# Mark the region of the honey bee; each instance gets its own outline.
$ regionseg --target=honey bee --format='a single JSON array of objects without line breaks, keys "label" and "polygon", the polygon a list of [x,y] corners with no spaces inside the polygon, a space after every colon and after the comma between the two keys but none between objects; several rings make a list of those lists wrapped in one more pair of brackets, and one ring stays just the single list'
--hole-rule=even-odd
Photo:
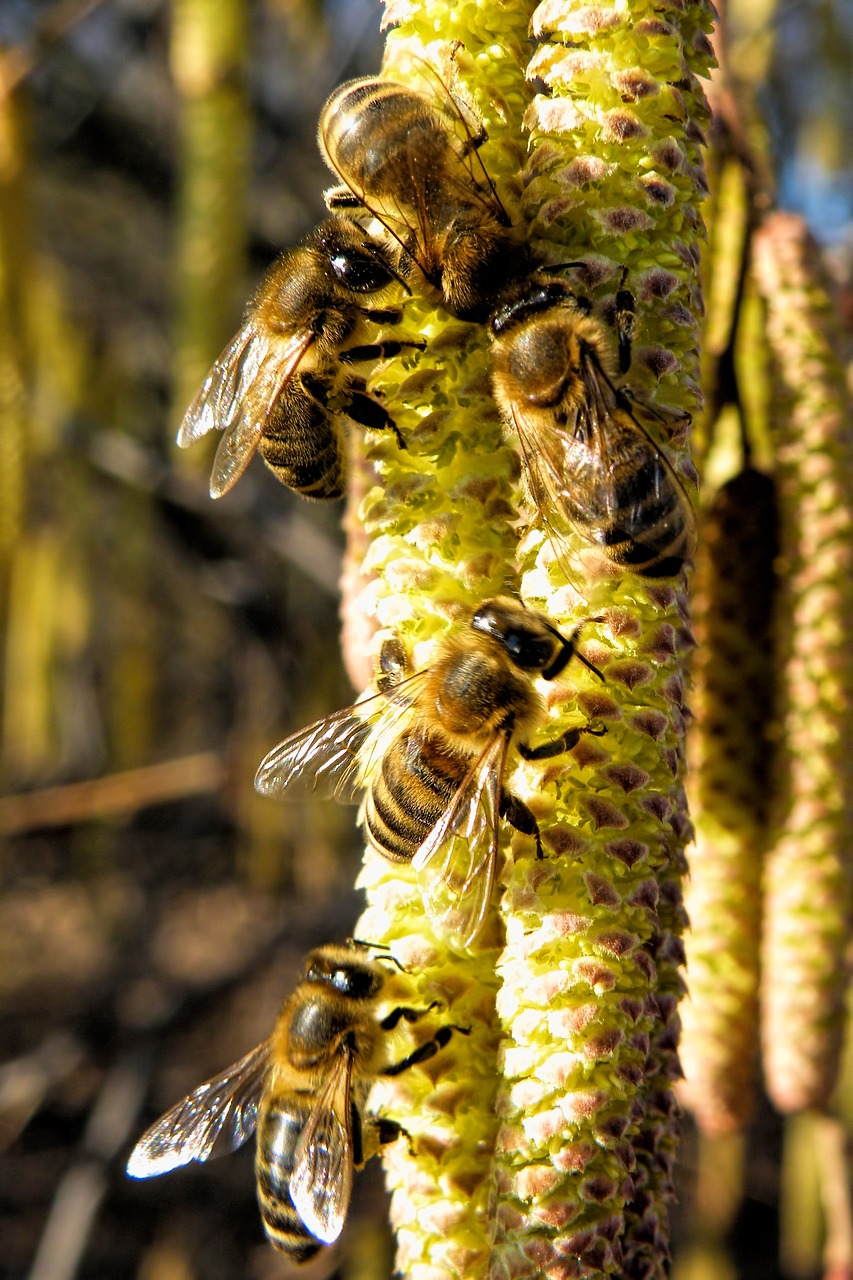
[{"label": "honey bee", "polygon": [[398,283],[408,291],[386,248],[348,218],[329,217],[295,249],[282,255],[265,277],[250,302],[244,324],[219,357],[183,417],[176,442],[184,448],[214,428],[224,433],[216,451],[210,482],[210,496],[217,499],[230,490],[244,472],[256,450],[281,483],[312,499],[335,499],[343,496],[345,456],[336,408],[366,428],[397,430],[381,403],[365,392],[364,382],[341,366],[395,356],[405,347],[423,347],[421,341],[377,342],[344,348],[345,342],[360,343],[367,321],[377,325],[399,323],[400,308],[384,304],[390,288]]},{"label": "honey bee", "polygon": [[327,193],[329,208],[362,208],[379,220],[402,248],[401,271],[412,260],[452,314],[464,320],[484,322],[510,284],[522,279],[530,269],[529,250],[511,222],[484,167],[471,161],[486,135],[473,133],[448,91],[445,96],[454,109],[452,121],[422,94],[392,80],[370,77],[344,83],[330,96],[320,116],[319,143],[324,159],[345,186]]},{"label": "honey bee", "polygon": [[394,1076],[431,1057],[447,1044],[453,1031],[469,1032],[467,1028],[445,1025],[401,1060],[389,1061],[387,1041],[402,1020],[413,1024],[430,1010],[398,1006],[382,1017],[378,1009],[389,974],[365,943],[353,941],[319,947],[309,954],[301,980],[281,1009],[272,1036],[166,1112],[140,1139],[127,1162],[127,1173],[136,1179],[157,1176],[194,1161],[203,1162],[241,1147],[257,1129],[256,1165],[257,1193],[264,1229],[271,1244],[301,1263],[340,1237],[350,1200],[353,1172],[383,1145],[396,1139],[404,1131],[390,1119],[365,1114],[365,1099],[371,1083],[379,1076]]},{"label": "honey bee", "polygon": [[[507,297],[489,320],[493,344],[492,382],[494,394],[507,426],[517,434],[527,488],[558,555],[567,553],[565,525],[579,529],[586,538],[600,547],[613,564],[651,579],[676,575],[695,548],[695,517],[686,491],[666,457],[637,417],[639,402],[611,378],[609,345],[601,327],[584,309],[565,282],[538,271]],[[633,301],[622,280],[616,301],[619,330],[619,362],[622,373],[629,367]],[[666,415],[644,405],[646,413],[663,421]]]},{"label": "honey bee", "polygon": [[532,685],[532,676],[553,681],[574,657],[603,681],[603,674],[576,647],[582,624],[566,639],[544,615],[503,596],[485,600],[473,613],[469,628],[440,641],[433,665],[413,675],[408,674],[408,658],[399,639],[386,640],[380,653],[379,694],[298,731],[269,753],[258,769],[254,785],[265,795],[318,791],[349,802],[365,792],[361,816],[369,843],[389,860],[414,863],[425,908],[438,934],[464,951],[479,934],[490,902],[497,869],[499,817],[535,841],[536,856],[542,858],[541,834],[533,812],[504,786],[512,751],[528,762],[547,759],[571,750],[585,733],[601,736],[606,729],[591,725],[569,729],[557,739],[531,747],[526,738],[545,718],[543,701]]}]

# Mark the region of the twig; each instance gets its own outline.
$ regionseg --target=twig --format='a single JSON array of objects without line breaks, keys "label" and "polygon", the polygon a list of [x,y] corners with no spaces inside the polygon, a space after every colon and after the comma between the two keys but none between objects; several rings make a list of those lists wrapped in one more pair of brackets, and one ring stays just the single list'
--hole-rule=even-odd
[{"label": "twig", "polygon": [[227,784],[229,772],[226,760],[219,753],[205,752],[103,777],[0,798],[0,835],[12,835],[38,828],[68,825],[128,812],[198,794],[218,791]]},{"label": "twig", "polygon": [[150,1067],[138,1054],[118,1062],[107,1075],[89,1119],[83,1143],[83,1158],[69,1170],[58,1186],[29,1276],[29,1280],[71,1280],[76,1273],[107,1185],[105,1165],[117,1152],[136,1123],[146,1088]]},{"label": "twig", "polygon": [[851,1188],[849,1154],[849,1136],[844,1122],[835,1116],[821,1116],[818,1120],[816,1137],[819,1153],[818,1164],[821,1180],[821,1191],[826,1227],[826,1238],[824,1248],[824,1280],[851,1280],[853,1276],[853,1207],[851,1203]]},{"label": "twig", "polygon": [[59,1030],[49,1036],[31,1052],[0,1066],[0,1152],[8,1147],[17,1137],[40,1107],[47,1093],[75,1070],[86,1055],[85,1049],[77,1037],[67,1030]]}]

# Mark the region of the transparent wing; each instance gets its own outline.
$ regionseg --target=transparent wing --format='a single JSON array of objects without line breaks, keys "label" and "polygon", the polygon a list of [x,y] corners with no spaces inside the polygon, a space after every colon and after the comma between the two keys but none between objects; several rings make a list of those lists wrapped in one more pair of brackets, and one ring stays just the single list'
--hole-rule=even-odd
[{"label": "transparent wing", "polygon": [[351,1106],[352,1055],[347,1049],[337,1058],[328,1074],[294,1152],[294,1167],[290,1182],[290,1196],[300,1218],[310,1233],[326,1245],[338,1239],[343,1228],[351,1195],[353,1174],[353,1152]]},{"label": "transparent wing", "polygon": [[575,522],[566,506],[567,469],[562,462],[560,452],[561,442],[549,431],[545,440],[540,440],[541,432],[530,428],[523,414],[513,405],[512,409],[513,423],[519,442],[522,467],[530,497],[556,558],[567,581],[573,582],[575,577],[571,567],[573,552],[568,537],[569,530],[575,527]]},{"label": "transparent wing", "polygon": [[408,204],[389,197],[383,200],[371,199],[363,187],[354,183],[336,164],[330,151],[325,155],[329,166],[341,181],[341,186],[326,193],[328,207],[334,210],[336,198],[341,191],[350,191],[358,206],[379,222],[404,251],[412,256],[422,270],[427,270],[422,249],[429,231],[429,225],[419,192],[423,182],[423,176],[409,163],[411,174],[412,203]]},{"label": "transparent wing", "polygon": [[257,1108],[270,1055],[270,1042],[266,1041],[217,1076],[203,1084],[164,1115],[148,1129],[136,1145],[127,1163],[127,1175],[136,1178],[159,1176],[193,1161],[204,1162],[237,1149],[255,1132],[257,1118]]},{"label": "transparent wing", "polygon": [[444,814],[415,854],[412,865],[418,873],[420,890],[426,911],[439,935],[464,950],[473,942],[482,927],[492,895],[496,872],[498,851],[499,816],[509,737],[503,730],[494,737],[473,764]]},{"label": "transparent wing", "polygon": [[[233,396],[220,396],[225,415],[221,422],[226,429],[215,454],[210,480],[210,497],[217,499],[229,491],[244,472],[257,449],[271,409],[315,338],[314,334],[306,329],[291,336],[284,344],[263,342],[256,337],[251,344],[250,352],[262,344],[267,350],[257,362],[257,367],[252,377],[240,379]],[[247,362],[247,371],[255,367],[255,358]]]},{"label": "transparent wing", "polygon": [[218,499],[231,489],[244,472],[256,451],[263,432],[264,419],[259,416],[251,416],[247,408],[238,420],[223,435],[215,453],[209,485],[210,497]]},{"label": "transparent wing", "polygon": [[595,541],[618,537],[650,540],[680,533],[688,555],[694,541],[695,519],[687,494],[667,458],[632,412],[620,401],[603,373],[590,366],[585,372],[586,399],[565,426],[551,422],[547,431],[537,430],[514,405],[513,416],[530,494],[562,566],[572,556],[567,537],[568,529],[577,528],[588,539]]},{"label": "transparent wing", "polygon": [[177,436],[178,447],[185,448],[213,429],[225,430],[234,419],[241,393],[252,385],[265,356],[268,352],[268,346],[257,332],[251,318],[238,332],[216,360],[195,397],[184,414]]},{"label": "transparent wing", "polygon": [[271,408],[315,339],[312,330],[301,328],[283,337],[268,338],[252,316],[218,358],[183,418],[177,439],[179,447],[187,447],[212,429],[225,432],[215,455],[210,484],[211,497],[219,498],[230,489],[244,472],[256,450]]},{"label": "transparent wing", "polygon": [[410,712],[426,673],[420,672],[377,694],[312,724],[290,736],[269,752],[260,765],[255,776],[255,788],[264,795],[280,796],[287,792],[290,799],[313,795],[334,798],[344,803],[356,803],[363,785],[363,780],[375,765],[375,755],[401,717]]}]

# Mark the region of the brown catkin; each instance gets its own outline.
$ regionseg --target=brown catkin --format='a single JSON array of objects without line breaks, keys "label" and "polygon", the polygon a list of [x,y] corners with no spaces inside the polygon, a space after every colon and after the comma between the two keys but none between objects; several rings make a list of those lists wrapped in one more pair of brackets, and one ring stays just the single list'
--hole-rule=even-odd
[{"label": "brown catkin", "polygon": [[779,715],[780,742],[773,826],[774,843],[767,860],[762,965],[762,1036],[765,1079],[773,1102],[784,1111],[826,1106],[836,1081],[843,1033],[851,895],[851,771],[853,764],[853,440],[844,370],[836,354],[833,307],[819,272],[817,250],[798,215],[778,214],[769,219],[755,239],[755,276],[767,310],[767,332],[775,394],[773,407],[780,507],[783,580],[777,614],[782,690]]},{"label": "brown catkin", "polygon": [[697,839],[686,903],[692,926],[687,945],[691,999],[685,1004],[682,1053],[686,1077],[681,1095],[706,1133],[721,1134],[743,1126],[749,1118],[753,1104],[757,1043],[762,857],[766,841],[772,754],[770,735],[775,696],[772,621],[775,597],[778,520],[774,479],[749,466],[719,488],[703,521],[694,587],[696,654],[693,668],[695,725],[690,738],[690,798]]}]

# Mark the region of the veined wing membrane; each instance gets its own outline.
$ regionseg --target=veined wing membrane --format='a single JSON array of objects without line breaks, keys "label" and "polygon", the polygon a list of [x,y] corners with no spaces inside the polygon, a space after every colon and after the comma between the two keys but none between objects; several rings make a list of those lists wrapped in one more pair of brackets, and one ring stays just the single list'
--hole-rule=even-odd
[{"label": "veined wing membrane", "polygon": [[127,1164],[127,1174],[138,1179],[157,1176],[194,1161],[203,1162],[237,1149],[254,1133],[257,1121],[257,1108],[269,1059],[270,1044],[267,1040],[217,1076],[206,1082],[163,1115],[142,1137],[136,1145]]},{"label": "veined wing membrane", "polygon": [[336,1059],[328,1074],[294,1152],[294,1166],[289,1185],[290,1195],[299,1216],[312,1235],[325,1244],[330,1244],[337,1240],[343,1228],[351,1195],[353,1176],[353,1151],[351,1109],[352,1056],[345,1050]]},{"label": "veined wing membrane", "polygon": [[415,854],[412,865],[418,873],[420,889],[425,908],[438,933],[465,949],[472,943],[482,927],[492,895],[497,865],[500,805],[509,739],[507,732],[497,733],[473,763],[448,808]]},{"label": "veined wing membrane", "polygon": [[294,798],[310,796],[330,797],[345,803],[356,803],[359,799],[365,778],[376,764],[376,755],[398,721],[411,715],[414,700],[426,673],[420,672],[377,694],[297,731],[271,750],[261,763],[255,777],[255,787],[261,794]]}]

